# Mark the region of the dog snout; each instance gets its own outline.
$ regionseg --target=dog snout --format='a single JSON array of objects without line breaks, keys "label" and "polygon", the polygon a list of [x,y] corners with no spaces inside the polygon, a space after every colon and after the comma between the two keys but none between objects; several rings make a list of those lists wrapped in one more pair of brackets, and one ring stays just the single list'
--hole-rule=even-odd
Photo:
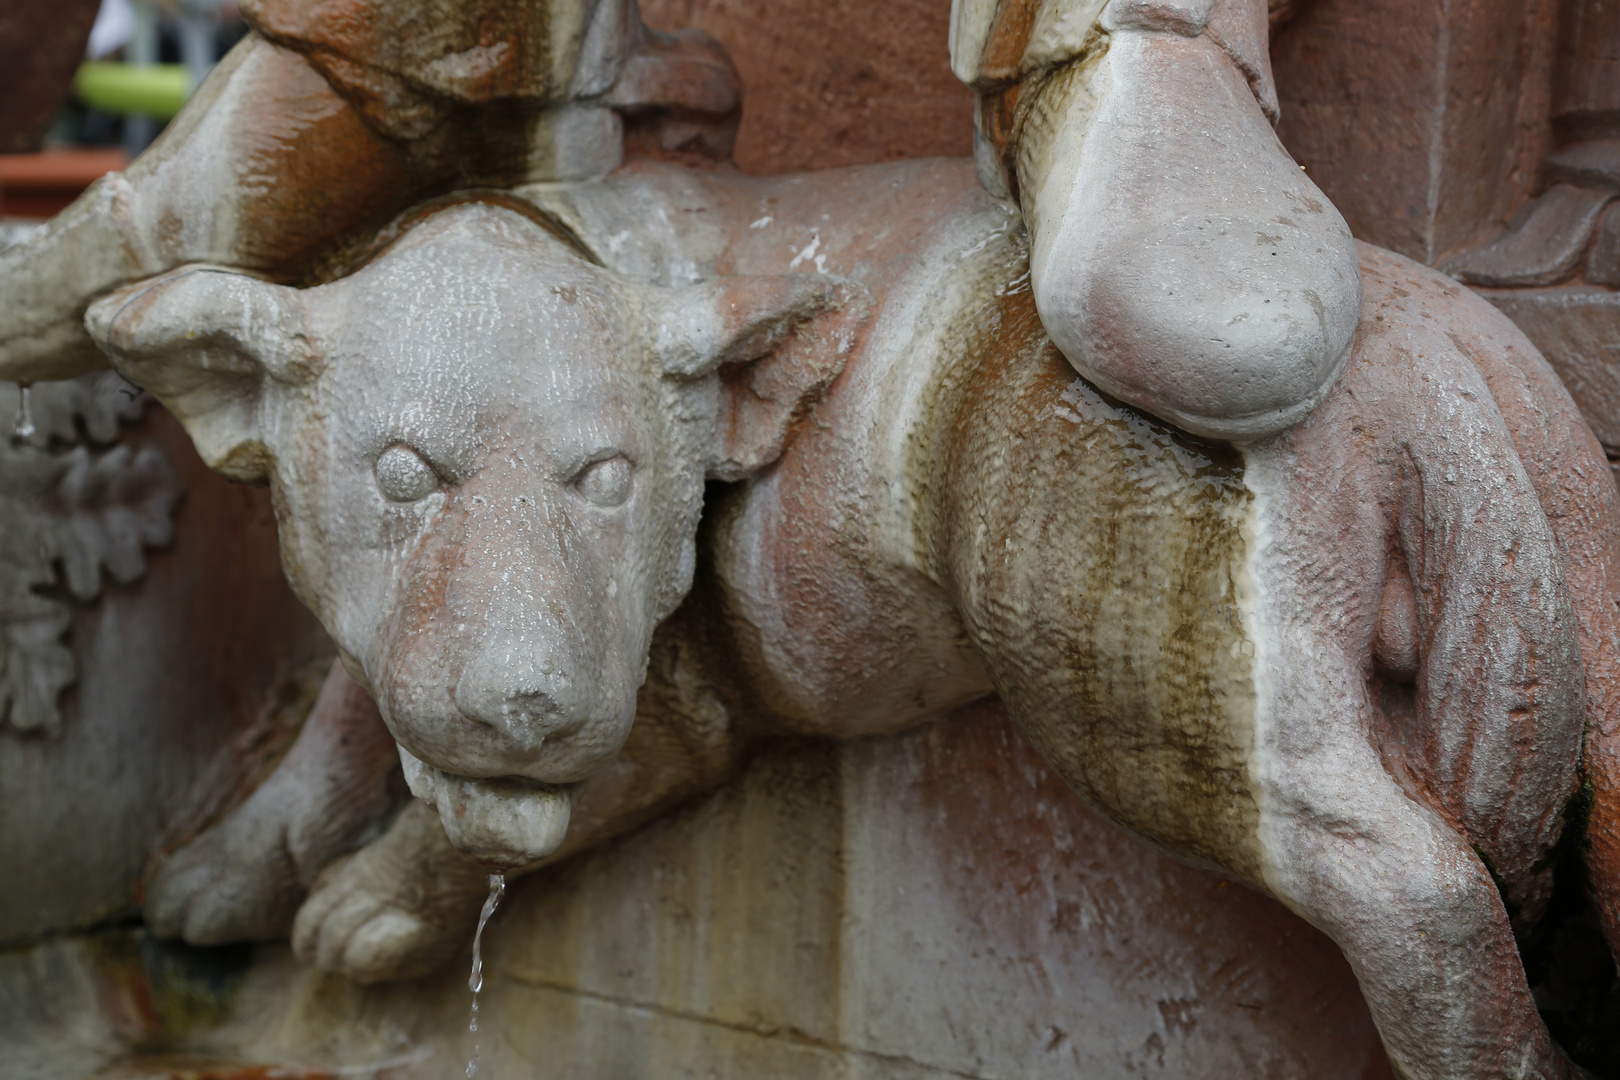
[{"label": "dog snout", "polygon": [[463,671],[452,692],[457,710],[469,719],[495,730],[506,744],[519,753],[537,753],[546,740],[573,733],[582,724],[582,704],[570,678],[555,665],[539,659],[525,661],[512,656],[510,651],[496,647],[493,656],[480,656]]}]

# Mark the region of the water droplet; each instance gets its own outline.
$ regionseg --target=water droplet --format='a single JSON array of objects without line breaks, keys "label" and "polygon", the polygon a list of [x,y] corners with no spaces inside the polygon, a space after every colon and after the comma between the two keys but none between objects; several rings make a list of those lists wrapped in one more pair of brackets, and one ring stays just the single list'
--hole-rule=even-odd
[{"label": "water droplet", "polygon": [[[481,940],[486,926],[504,894],[505,886],[504,873],[492,873],[489,878],[490,890],[482,909],[475,934],[469,988],[473,994],[469,1025],[469,1031],[475,1034],[478,1030],[478,1015],[479,1007],[478,996],[483,984],[483,969],[481,951]],[[479,1060],[479,1047],[476,1041],[467,1066],[466,1075],[470,1080],[477,1072]]]},{"label": "water droplet", "polygon": [[18,438],[28,438],[36,432],[31,405],[31,386],[26,383],[19,383],[19,403],[14,425],[14,435]]}]

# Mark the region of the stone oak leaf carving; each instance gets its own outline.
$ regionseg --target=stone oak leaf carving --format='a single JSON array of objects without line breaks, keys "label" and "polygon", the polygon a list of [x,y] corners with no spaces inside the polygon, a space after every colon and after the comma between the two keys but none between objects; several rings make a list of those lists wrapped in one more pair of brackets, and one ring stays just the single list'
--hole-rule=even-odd
[{"label": "stone oak leaf carving", "polygon": [[[182,495],[182,487],[162,452],[154,446],[117,443],[120,425],[138,419],[147,400],[116,374],[101,373],[64,382],[35,385],[30,392],[34,434],[0,442],[0,616],[0,729],[56,735],[60,729],[59,695],[76,677],[74,655],[63,639],[72,621],[72,604],[92,602],[102,591],[104,574],[122,584],[134,583],[145,571],[145,549],[166,545],[172,538],[172,514]],[[0,384],[0,414],[9,429],[20,404],[17,384]]]}]

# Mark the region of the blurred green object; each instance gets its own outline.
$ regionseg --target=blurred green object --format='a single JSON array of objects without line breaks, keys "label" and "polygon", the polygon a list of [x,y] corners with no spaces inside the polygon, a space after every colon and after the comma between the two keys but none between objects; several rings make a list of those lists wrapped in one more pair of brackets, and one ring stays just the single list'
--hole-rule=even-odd
[{"label": "blurred green object", "polygon": [[78,68],[74,81],[75,91],[86,104],[106,112],[143,115],[165,120],[173,117],[187,100],[192,88],[186,68],[179,64],[134,65],[115,62],[85,62]]}]

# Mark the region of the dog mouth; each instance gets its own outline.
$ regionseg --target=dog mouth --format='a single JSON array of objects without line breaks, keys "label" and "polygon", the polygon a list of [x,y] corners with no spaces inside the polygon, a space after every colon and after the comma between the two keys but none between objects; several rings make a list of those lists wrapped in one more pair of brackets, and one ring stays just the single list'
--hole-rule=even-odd
[{"label": "dog mouth", "polygon": [[475,779],[451,774],[423,762],[400,746],[399,752],[407,784],[414,796],[435,807],[450,841],[457,849],[478,862],[504,870],[530,865],[554,853],[564,840],[573,807],[583,784],[550,785],[518,777]]}]

